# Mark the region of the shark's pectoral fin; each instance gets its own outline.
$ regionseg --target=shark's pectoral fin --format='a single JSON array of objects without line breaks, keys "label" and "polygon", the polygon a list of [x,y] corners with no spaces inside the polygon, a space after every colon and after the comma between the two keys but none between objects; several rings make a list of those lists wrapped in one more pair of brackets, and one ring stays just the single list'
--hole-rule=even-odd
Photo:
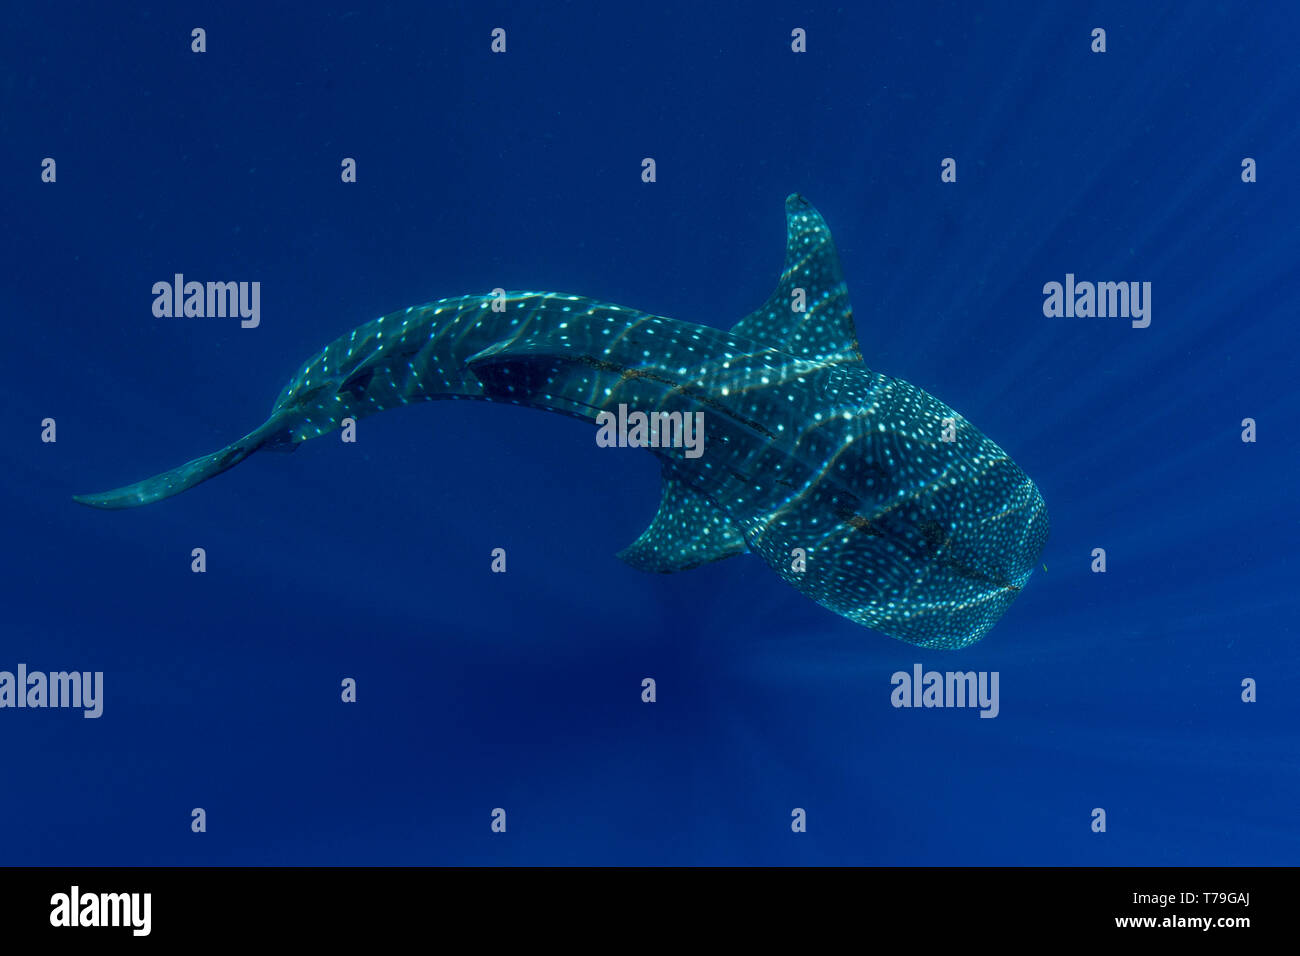
[{"label": "shark's pectoral fin", "polygon": [[778,287],[762,307],[741,320],[730,330],[735,334],[807,359],[854,363],[862,361],[847,289],[835,244],[824,220],[818,211],[802,196],[795,194],[786,199],[787,241],[784,269]]},{"label": "shark's pectoral fin", "polygon": [[687,486],[674,476],[670,468],[665,468],[663,474],[663,488],[660,508],[648,528],[630,545],[618,554],[619,558],[637,570],[655,573],[672,573],[693,568],[746,552],[744,538],[728,517],[710,499]]}]

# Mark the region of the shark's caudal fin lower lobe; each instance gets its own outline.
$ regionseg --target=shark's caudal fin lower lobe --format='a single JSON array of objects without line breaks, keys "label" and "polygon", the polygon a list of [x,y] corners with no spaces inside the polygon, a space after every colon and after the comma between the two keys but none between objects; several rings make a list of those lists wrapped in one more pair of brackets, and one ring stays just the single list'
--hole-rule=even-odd
[{"label": "shark's caudal fin lower lobe", "polygon": [[137,507],[165,499],[185,491],[233,467],[263,446],[280,428],[280,424],[273,419],[245,437],[213,453],[195,459],[168,471],[117,489],[101,493],[73,496],[73,500],[84,505],[107,510],[117,510]]}]

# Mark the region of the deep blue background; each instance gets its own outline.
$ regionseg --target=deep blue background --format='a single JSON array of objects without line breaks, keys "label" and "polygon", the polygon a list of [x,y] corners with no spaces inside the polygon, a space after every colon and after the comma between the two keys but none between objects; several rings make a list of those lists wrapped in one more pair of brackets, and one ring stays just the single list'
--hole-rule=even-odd
[{"label": "deep blue background", "polygon": [[[1217,4],[974,7],[968,3],[819,6],[747,4],[416,4],[373,11],[322,3],[289,15],[259,4],[13,7],[0,40],[4,427],[0,467],[5,516],[0,668],[104,670],[106,713],[0,710],[0,863],[756,863],[1021,864],[1294,863],[1300,859],[1295,445],[1299,123],[1296,13]],[[219,447],[261,423],[282,383],[307,355],[355,325],[402,306],[494,287],[566,290],[724,328],[765,299],[781,267],[784,196],[799,190],[822,209],[839,242],[867,364],[931,390],[1001,444],[1042,488],[1054,526],[1041,570],[985,641],[963,652],[926,652],[853,625],[796,594],[749,555],[679,576],[642,576],[614,559],[658,505],[658,469],[647,455],[598,449],[581,423],[528,410],[460,402],[405,408],[363,421],[357,446],[313,441],[291,456],[260,455],[196,491],[143,510],[108,514],[75,506],[68,495],[120,486]],[[1002,715],[891,709],[889,674],[913,666],[1000,671]],[[261,328],[218,319],[154,319],[150,286],[173,275],[263,282]],[[1153,322],[1043,318],[1041,286],[1065,276],[1153,282]],[[489,551],[508,548],[509,573],[489,574]],[[207,28],[209,53],[189,53],[191,27]],[[359,183],[339,183],[342,157],[358,159]],[[189,573],[192,547],[208,549],[208,574]],[[508,54],[488,53],[494,26],[508,29]],[[342,677],[359,680],[359,703],[339,702]],[[1089,52],[1092,27],[1108,29],[1109,53]],[[38,442],[43,417],[58,419],[58,444]],[[944,156],[958,158],[958,184],[939,183]],[[790,808],[808,809],[808,833],[790,833]],[[1092,548],[1107,548],[1109,573],[1089,573]],[[1258,160],[1259,183],[1240,182],[1241,157]],[[208,810],[208,833],[190,833],[190,808]],[[44,156],[57,158],[58,184],[38,181]],[[1244,416],[1259,420],[1259,443],[1240,442]],[[794,26],[808,30],[808,54],[789,52]],[[488,831],[496,806],[509,811],[507,835]],[[640,182],[642,157],[658,160],[658,183]],[[1245,676],[1259,681],[1259,703],[1239,701]],[[645,675],[658,679],[658,703],[639,701]],[[1091,833],[1089,812],[1107,809],[1109,832]]]}]

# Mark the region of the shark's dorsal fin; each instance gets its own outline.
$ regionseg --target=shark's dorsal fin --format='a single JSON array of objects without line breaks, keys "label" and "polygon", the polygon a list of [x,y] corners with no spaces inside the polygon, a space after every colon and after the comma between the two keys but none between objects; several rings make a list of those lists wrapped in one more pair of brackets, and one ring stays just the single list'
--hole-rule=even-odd
[{"label": "shark's dorsal fin", "polygon": [[675,476],[671,467],[664,467],[661,506],[647,529],[630,545],[618,554],[619,558],[635,569],[655,573],[672,573],[693,568],[745,552],[746,545],[740,532],[722,510],[704,495],[690,488]]},{"label": "shark's dorsal fin", "polygon": [[[837,251],[829,230],[820,213],[801,195],[794,194],[786,199],[787,241],[784,269],[776,290],[762,307],[741,320],[731,330],[735,334],[806,359],[849,363],[862,361],[854,325],[851,306]],[[802,304],[796,296],[795,289],[803,289]],[[795,310],[801,303],[804,311]]]}]

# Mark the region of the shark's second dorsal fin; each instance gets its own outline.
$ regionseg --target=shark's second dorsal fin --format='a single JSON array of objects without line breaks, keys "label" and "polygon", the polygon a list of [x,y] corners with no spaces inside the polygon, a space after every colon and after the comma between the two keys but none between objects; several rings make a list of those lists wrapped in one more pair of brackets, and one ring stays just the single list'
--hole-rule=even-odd
[{"label": "shark's second dorsal fin", "polygon": [[619,558],[635,569],[655,573],[675,573],[746,552],[745,539],[728,517],[707,497],[687,486],[674,475],[671,466],[663,469],[663,487],[660,507],[650,525],[634,542],[618,554]]},{"label": "shark's second dorsal fin", "polygon": [[[825,221],[817,210],[801,195],[795,193],[786,199],[787,241],[784,269],[776,290],[762,307],[744,318],[733,327],[732,333],[803,358],[835,362],[861,362],[862,358],[856,335],[848,293],[835,245]],[[795,294],[798,289],[804,290],[801,298]]]}]

